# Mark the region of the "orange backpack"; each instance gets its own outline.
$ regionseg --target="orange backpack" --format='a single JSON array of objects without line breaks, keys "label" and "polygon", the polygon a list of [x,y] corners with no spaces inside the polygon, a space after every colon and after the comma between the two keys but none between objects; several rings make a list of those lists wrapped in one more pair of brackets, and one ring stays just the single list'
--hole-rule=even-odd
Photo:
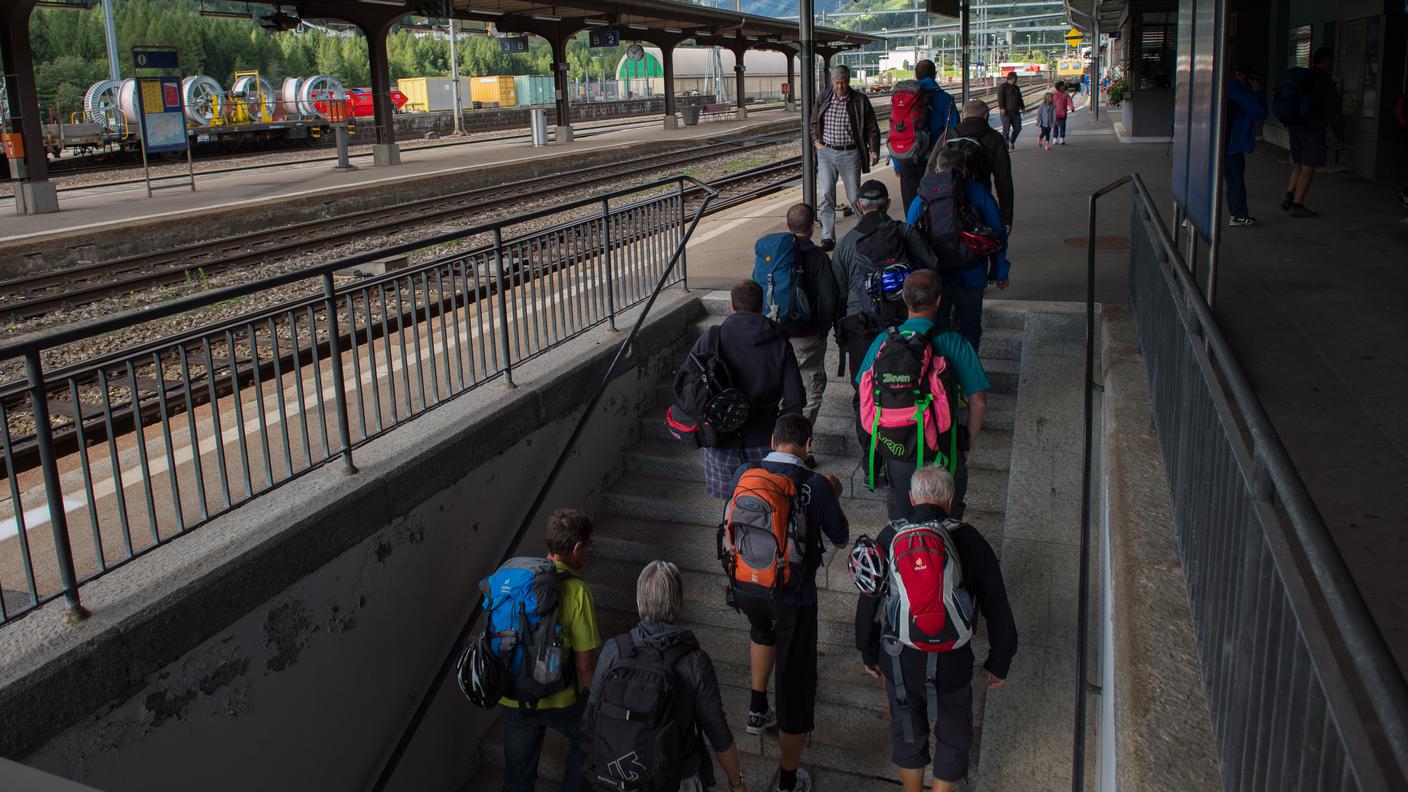
[{"label": "orange backpack", "polygon": [[807,531],[805,509],[799,498],[800,486],[791,478],[759,467],[743,472],[727,507],[719,533],[719,555],[731,583],[730,592],[742,590],[757,594],[769,595],[784,588],[800,586]]}]

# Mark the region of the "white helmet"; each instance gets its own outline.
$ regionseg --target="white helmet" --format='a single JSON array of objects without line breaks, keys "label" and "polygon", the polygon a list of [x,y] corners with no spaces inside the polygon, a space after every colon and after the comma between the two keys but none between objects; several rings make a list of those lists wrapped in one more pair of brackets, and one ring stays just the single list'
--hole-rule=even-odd
[{"label": "white helmet", "polygon": [[848,564],[854,584],[861,593],[868,596],[880,596],[885,592],[888,576],[888,562],[883,552],[869,536],[861,535],[856,541],[849,555]]}]

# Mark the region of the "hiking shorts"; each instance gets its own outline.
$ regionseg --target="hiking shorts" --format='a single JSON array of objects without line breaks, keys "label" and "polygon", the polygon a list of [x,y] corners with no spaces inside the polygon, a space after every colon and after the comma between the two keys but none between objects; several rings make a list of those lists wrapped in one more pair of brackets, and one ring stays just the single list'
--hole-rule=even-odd
[{"label": "hiking shorts", "polygon": [[[904,671],[909,702],[901,706],[895,699],[890,660],[882,654],[880,667],[886,678],[890,713],[889,723],[892,736],[892,762],[901,769],[922,769],[932,762],[934,778],[946,781],[959,781],[967,777],[973,738],[972,715],[972,687],[969,683],[955,690],[937,695],[937,712],[928,712],[928,702],[923,680],[922,666],[916,669],[906,662]],[[909,724],[913,741],[905,741],[905,722]],[[933,753],[930,752],[930,722],[933,721]]]},{"label": "hiking shorts", "polygon": [[772,602],[759,597],[737,596],[737,605],[750,621],[750,639],[756,644],[777,647],[774,686],[779,730],[789,734],[806,734],[814,731],[814,716],[817,681],[818,606],[814,604],[784,605],[777,608],[776,617]]},{"label": "hiking shorts", "polygon": [[1315,166],[1323,166],[1327,163],[1328,148],[1325,133],[1308,130],[1290,129],[1289,134],[1290,160],[1294,165]]}]

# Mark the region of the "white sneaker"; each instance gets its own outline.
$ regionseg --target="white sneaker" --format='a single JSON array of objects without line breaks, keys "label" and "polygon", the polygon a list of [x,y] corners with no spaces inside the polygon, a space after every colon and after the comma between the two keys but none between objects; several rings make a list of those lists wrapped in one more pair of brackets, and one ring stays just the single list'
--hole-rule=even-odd
[{"label": "white sneaker", "polygon": [[777,724],[777,718],[775,710],[770,707],[766,713],[758,713],[750,710],[747,714],[745,728],[746,733],[753,735],[759,735],[769,729],[774,728]]},{"label": "white sneaker", "polygon": [[811,792],[812,788],[812,782],[808,772],[803,767],[798,767],[796,774],[796,786],[791,790],[782,790],[779,785],[778,775],[775,775],[773,783],[771,787],[772,792]]}]

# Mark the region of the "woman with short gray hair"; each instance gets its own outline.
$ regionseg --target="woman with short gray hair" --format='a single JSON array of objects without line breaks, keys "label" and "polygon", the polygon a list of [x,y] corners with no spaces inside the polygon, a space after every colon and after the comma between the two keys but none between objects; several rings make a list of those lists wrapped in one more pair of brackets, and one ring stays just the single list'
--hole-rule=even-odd
[{"label": "woman with short gray hair", "polygon": [[[611,639],[603,645],[592,684],[588,712],[598,703],[598,695],[604,695],[602,684],[618,661],[645,651],[678,656],[672,668],[681,705],[675,717],[686,733],[685,749],[680,769],[680,792],[702,792],[714,785],[713,767],[705,752],[705,739],[714,750],[726,774],[729,792],[747,792],[741,773],[737,747],[726,719],[716,674],[712,662],[690,631],[675,625],[684,604],[683,579],[677,566],[669,561],[655,560],[645,566],[637,579],[636,600],[640,622],[626,634]],[[584,735],[583,744],[590,755],[591,736]]]}]

